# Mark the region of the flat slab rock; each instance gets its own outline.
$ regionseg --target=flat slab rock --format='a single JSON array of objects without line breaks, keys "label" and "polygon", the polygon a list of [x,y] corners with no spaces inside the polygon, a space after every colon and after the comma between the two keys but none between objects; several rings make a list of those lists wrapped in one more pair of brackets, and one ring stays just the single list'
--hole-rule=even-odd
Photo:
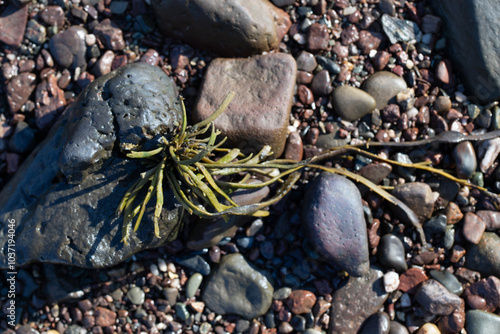
[{"label": "flat slab rock", "polygon": [[361,277],[349,277],[346,284],[338,289],[333,296],[330,318],[330,322],[328,334],[338,334],[343,333],[354,334],[358,332],[364,321],[374,314],[380,309],[387,299],[388,295],[385,291],[383,281],[383,270],[373,265],[365,276]]},{"label": "flat slab rock", "polygon": [[223,56],[235,56],[244,57],[278,48],[281,39],[287,32],[291,25],[290,17],[286,12],[274,6],[268,0],[255,0],[251,1],[229,0],[224,1],[216,0],[153,0],[152,4],[159,30],[163,33],[202,49],[208,49]]},{"label": "flat slab rock", "polygon": [[[165,195],[166,204],[162,213],[160,227],[161,239],[154,237],[152,218],[154,204],[147,210],[138,233],[133,235],[128,245],[123,244],[121,231],[122,217],[116,217],[115,211],[126,190],[135,182],[144,168],[139,161],[123,159],[124,155],[119,152],[120,146],[138,144],[145,138],[143,131],[154,135],[180,121],[181,112],[177,102],[175,87],[161,69],[142,63],[138,63],[123,67],[96,80],[83,91],[73,105],[67,109],[61,118],[52,128],[47,137],[28,158],[0,194],[0,244],[5,253],[8,236],[8,221],[15,221],[15,226],[17,265],[24,265],[36,261],[75,265],[85,267],[102,267],[117,264],[140,250],[160,246],[175,230],[179,217],[179,205],[168,191]],[[0,257],[0,267],[7,267],[7,259],[4,252]]]},{"label": "flat slab rock", "polygon": [[192,116],[195,122],[208,118],[219,106],[230,91],[235,91],[236,95],[226,110],[215,122],[215,126],[222,131],[223,135],[228,137],[228,144],[248,152],[257,152],[265,145],[270,145],[276,157],[281,155],[284,149],[293,99],[297,68],[294,58],[286,54],[267,54],[244,59],[228,59],[218,58],[212,61],[206,73],[198,99]]}]

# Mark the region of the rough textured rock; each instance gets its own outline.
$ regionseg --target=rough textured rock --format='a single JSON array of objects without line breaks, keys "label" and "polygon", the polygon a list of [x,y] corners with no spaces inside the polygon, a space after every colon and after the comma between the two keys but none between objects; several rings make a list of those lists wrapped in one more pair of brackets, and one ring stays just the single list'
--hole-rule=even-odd
[{"label": "rough textured rock", "polygon": [[309,239],[314,249],[331,264],[341,270],[345,270],[350,274],[356,276],[362,276],[367,273],[369,266],[368,243],[366,225],[361,200],[361,196],[356,186],[344,177],[324,172],[314,180],[304,197],[302,221]]},{"label": "rough textured rock", "polygon": [[500,28],[498,17],[500,13],[500,3],[495,0],[463,0],[451,2],[445,0],[433,1],[436,10],[443,20],[447,41],[447,50],[457,69],[461,72],[469,95],[483,104],[500,98],[500,59],[496,56],[500,51],[500,41],[497,34]]},{"label": "rough textured rock", "polygon": [[219,314],[236,314],[248,319],[252,319],[266,313],[271,305],[272,301],[272,296],[274,292],[273,288],[264,275],[252,267],[241,254],[235,253],[223,257],[219,266],[208,280],[206,287],[202,295],[202,299],[211,310]]},{"label": "rough textured rock", "polygon": [[376,103],[374,98],[362,90],[351,86],[341,86],[333,90],[332,99],[333,108],[340,117],[345,120],[352,121],[359,119],[375,109]]},{"label": "rough textured rock", "polygon": [[381,71],[376,73],[371,76],[362,84],[361,88],[375,99],[376,103],[376,108],[381,110],[389,104],[397,102],[395,98],[397,94],[407,89],[407,86],[405,80],[398,76],[390,72],[385,71]]},{"label": "rough textured rock", "polygon": [[407,183],[396,186],[393,191],[392,194],[403,202],[418,215],[420,221],[424,221],[432,216],[432,213],[434,209],[434,198],[432,194],[432,190],[428,184],[420,182],[413,182],[411,183]]},{"label": "rough textured rock", "polygon": [[3,11],[0,15],[0,41],[6,44],[11,46],[16,47],[20,45],[24,36],[28,14],[28,6],[24,6],[19,8],[12,4],[9,4]]},{"label": "rough textured rock", "polygon": [[47,129],[52,125],[59,113],[62,112],[66,104],[66,100],[64,95],[64,91],[58,87],[57,80],[54,74],[52,74],[38,84],[35,93],[35,103],[36,107],[35,111],[36,123],[39,129]]},{"label": "rough textured rock", "polygon": [[196,103],[193,118],[195,122],[207,118],[217,109],[224,98],[231,91],[235,91],[236,95],[226,110],[215,122],[215,126],[222,131],[222,135],[228,136],[228,144],[248,152],[255,152],[261,149],[263,145],[270,145],[276,156],[280,156],[284,149],[289,121],[289,116],[293,100],[294,89],[296,78],[296,62],[289,54],[269,54],[246,59],[225,59],[219,58],[212,61],[206,73],[199,97]]},{"label": "rough textured rock", "polygon": [[497,234],[490,232],[485,232],[477,245],[471,245],[471,246],[467,254],[467,259],[465,265],[466,268],[478,271],[485,276],[493,275],[500,278],[500,238]]},{"label": "rough textured rock", "polygon": [[329,334],[352,333],[357,333],[364,321],[381,308],[388,296],[384,289],[383,280],[383,272],[379,267],[372,266],[366,275],[362,277],[350,277],[345,285],[341,287],[334,293],[333,298],[330,317]]},{"label": "rough textured rock", "polygon": [[35,88],[36,75],[31,73],[22,73],[17,76],[11,79],[7,85],[6,90],[7,100],[9,104],[11,112],[14,113],[20,110],[22,106],[26,103],[29,97]]},{"label": "rough textured rock", "polygon": [[[7,241],[8,221],[15,221],[17,266],[37,261],[68,264],[87,267],[101,267],[116,264],[140,250],[161,245],[171,233],[178,218],[178,206],[168,190],[165,195],[166,204],[162,214],[160,227],[161,239],[154,237],[152,225],[152,205],[148,208],[138,233],[133,234],[128,246],[121,242],[121,217],[116,217],[115,210],[125,192],[137,178],[143,167],[139,161],[124,159],[118,152],[119,144],[138,144],[144,137],[142,127],[147,128],[150,133],[158,133],[161,128],[180,120],[180,107],[174,104],[176,100],[175,88],[168,77],[158,68],[143,64],[134,64],[122,68],[98,79],[89,85],[53,128],[45,139],[27,159],[11,181],[5,187],[0,195],[0,243],[3,247]],[[0,266],[6,267],[7,259],[3,253],[0,259]]]},{"label": "rough textured rock", "polygon": [[248,56],[277,48],[282,38],[288,30],[291,24],[289,15],[266,0],[246,1],[230,0],[226,1],[212,0],[153,0],[152,4],[160,32],[186,42],[201,49],[207,49],[224,56],[238,56],[243,57]]}]

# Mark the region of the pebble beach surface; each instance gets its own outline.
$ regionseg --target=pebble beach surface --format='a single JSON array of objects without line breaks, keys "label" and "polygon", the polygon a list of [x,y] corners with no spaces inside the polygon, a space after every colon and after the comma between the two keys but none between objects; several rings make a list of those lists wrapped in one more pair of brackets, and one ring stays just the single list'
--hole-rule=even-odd
[{"label": "pebble beach surface", "polygon": [[[151,132],[162,125],[173,126],[180,116],[177,93],[184,96],[189,118],[193,123],[209,116],[230,90],[237,92],[228,109],[215,123],[232,145],[248,153],[270,144],[275,156],[298,161],[327,152],[330,147],[376,143],[367,149],[380,157],[411,164],[423,161],[491,192],[500,194],[499,137],[486,135],[500,129],[500,75],[498,62],[500,5],[496,1],[465,0],[453,7],[445,0],[434,1],[356,0],[203,0],[0,0],[0,242],[6,250],[8,222],[15,214],[17,269],[15,288],[15,319],[10,323],[8,272],[0,274],[0,330],[6,333],[170,333],[329,333],[470,333],[500,333],[500,216],[496,197],[428,171],[386,163],[360,154],[337,156],[323,162],[328,166],[348,169],[388,189],[401,205],[394,207],[366,187],[341,176],[306,170],[291,193],[269,209],[270,217],[206,221],[189,216],[177,240],[167,243],[154,237],[146,221],[129,247],[120,244],[114,212],[120,196],[110,196],[126,189],[125,173],[135,173],[139,165],[126,165],[118,146],[138,142],[148,134],[140,129],[147,123]],[[260,202],[276,190],[271,186],[255,191],[232,194],[238,205]],[[169,224],[181,218],[175,204],[165,204]],[[173,225],[164,225],[162,235],[171,235]],[[6,254],[0,254],[0,264],[6,268]]]}]

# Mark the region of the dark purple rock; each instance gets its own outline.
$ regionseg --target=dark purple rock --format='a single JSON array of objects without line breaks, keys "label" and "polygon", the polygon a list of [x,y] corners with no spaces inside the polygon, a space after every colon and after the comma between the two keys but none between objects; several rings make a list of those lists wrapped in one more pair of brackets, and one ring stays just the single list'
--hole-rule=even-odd
[{"label": "dark purple rock", "polygon": [[357,188],[352,182],[341,176],[324,172],[314,180],[307,191],[303,205],[302,216],[302,222],[313,248],[330,263],[340,269],[345,271],[354,276],[363,276],[367,271],[369,266],[368,255],[368,245],[366,224],[362,207],[360,194]]},{"label": "dark purple rock", "polygon": [[452,313],[461,306],[461,299],[437,281],[433,279],[429,279],[422,283],[415,295],[416,301],[429,312],[432,314],[441,315],[448,315]]},{"label": "dark purple rock", "polygon": [[86,62],[85,55],[87,48],[85,42],[85,37],[87,33],[85,29],[78,26],[72,26],[66,30],[53,36],[50,40],[49,45],[51,54],[57,63],[62,67],[74,69],[77,67],[84,69]]}]

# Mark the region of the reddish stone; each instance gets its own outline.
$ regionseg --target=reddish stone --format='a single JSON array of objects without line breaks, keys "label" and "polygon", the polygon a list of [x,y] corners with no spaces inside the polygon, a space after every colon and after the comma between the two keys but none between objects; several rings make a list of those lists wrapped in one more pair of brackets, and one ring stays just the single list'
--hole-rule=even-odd
[{"label": "reddish stone", "polygon": [[428,279],[428,277],[423,270],[416,268],[410,268],[405,272],[401,274],[399,278],[400,282],[398,289],[404,292],[411,294],[415,293],[418,285]]},{"label": "reddish stone", "polygon": [[357,41],[357,45],[359,48],[362,54],[368,54],[371,50],[376,49],[374,50],[378,49],[383,37],[383,35],[379,33],[366,31],[367,30],[362,30],[359,34],[359,40]]},{"label": "reddish stone", "polygon": [[122,51],[125,47],[125,43],[123,39],[123,34],[121,29],[114,23],[109,19],[104,19],[94,28],[93,32],[96,36],[101,44],[107,49],[115,51]]},{"label": "reddish stone", "polygon": [[55,26],[59,29],[62,29],[64,25],[65,18],[65,14],[61,6],[47,6],[41,13],[41,18],[43,22],[50,26]]},{"label": "reddish stone", "polygon": [[66,100],[64,95],[64,91],[59,88],[57,84],[57,80],[54,75],[50,75],[46,80],[44,80],[37,86],[35,95],[36,99],[36,107],[35,114],[37,126],[41,129],[44,129],[51,125],[59,112],[63,109],[66,104]]},{"label": "reddish stone", "polygon": [[305,105],[309,105],[313,103],[314,101],[314,97],[312,92],[309,88],[304,85],[300,85],[298,88],[298,92],[297,92],[299,96],[299,100]]},{"label": "reddish stone", "polygon": [[311,312],[312,308],[316,302],[316,296],[312,292],[305,290],[294,290],[287,299],[286,302],[289,308],[293,314],[301,314]]},{"label": "reddish stone", "polygon": [[450,262],[455,263],[459,262],[461,258],[465,255],[466,251],[465,250],[462,246],[458,245],[454,245],[452,249],[452,253],[450,257]]},{"label": "reddish stone", "polygon": [[156,50],[152,49],[149,49],[147,52],[142,55],[140,61],[143,62],[147,63],[153,66],[157,66],[159,62],[160,58],[159,54]]},{"label": "reddish stone", "polygon": [[7,99],[11,112],[14,113],[20,110],[23,105],[24,105],[35,88],[36,75],[30,73],[21,73],[21,74],[11,79],[7,85]]},{"label": "reddish stone", "polygon": [[309,28],[307,39],[307,48],[309,51],[316,52],[324,50],[328,50],[329,46],[329,36],[328,29],[325,25],[317,23],[313,23]]},{"label": "reddish stone", "polygon": [[454,202],[450,202],[446,208],[445,212],[447,219],[447,224],[449,225],[453,225],[457,223],[462,219],[464,215],[461,211],[459,206],[455,203]]},{"label": "reddish stone", "polygon": [[485,221],[477,215],[471,212],[467,212],[464,219],[463,229],[462,232],[465,239],[470,242],[474,244],[479,243],[484,232],[486,227]]},{"label": "reddish stone", "polygon": [[485,225],[487,231],[496,231],[500,229],[500,212],[496,211],[484,210],[480,210],[476,212],[477,216],[478,216],[484,221]]},{"label": "reddish stone", "polygon": [[127,65],[128,61],[128,59],[126,55],[117,55],[119,56],[115,56],[112,63],[111,69],[114,70],[122,66],[123,66]]},{"label": "reddish stone", "polygon": [[378,51],[374,58],[373,59],[373,65],[376,70],[379,71],[383,70],[387,65],[389,63],[390,55],[388,52],[384,51]]},{"label": "reddish stone", "polygon": [[349,54],[348,47],[341,44],[342,43],[337,42],[332,48],[332,52],[338,56],[336,57],[340,60],[342,60],[344,58],[348,57]]},{"label": "reddish stone", "polygon": [[310,73],[303,71],[298,71],[297,74],[297,80],[296,80],[298,84],[308,84],[312,82],[314,76]]},{"label": "reddish stone", "polygon": [[285,148],[285,152],[284,155],[285,159],[288,159],[296,161],[301,161],[303,156],[303,145],[302,140],[299,133],[297,132],[291,132],[288,137]]},{"label": "reddish stone", "polygon": [[465,321],[465,303],[462,299],[461,306],[455,310],[449,315],[441,317],[438,323],[439,330],[443,333],[457,333],[461,332],[464,327]]},{"label": "reddish stone", "polygon": [[500,279],[494,276],[491,276],[486,279],[483,279],[471,285],[465,289],[464,293],[464,297],[468,298],[471,296],[478,296],[484,299],[485,303],[484,307],[478,307],[481,309],[488,312],[494,312],[500,305]]},{"label": "reddish stone", "polygon": [[[378,219],[374,219],[372,223],[368,229],[368,235],[369,247],[372,249],[377,247],[380,241],[380,235],[381,233],[379,229],[380,227],[380,220]],[[372,255],[376,255],[374,254],[372,253]]]},{"label": "reddish stone", "polygon": [[108,309],[101,307],[97,307],[94,312],[95,318],[95,324],[102,327],[111,326],[115,324],[116,318],[116,313]]},{"label": "reddish stone", "polygon": [[341,35],[341,43],[346,46],[357,41],[359,38],[359,33],[355,25],[349,25],[349,26],[343,29]]},{"label": "reddish stone", "polygon": [[83,89],[84,88],[89,84],[94,81],[95,77],[91,74],[85,71],[86,72],[81,73],[79,77],[77,79],[77,83],[79,87]]},{"label": "reddish stone", "polygon": [[28,11],[28,6],[23,6],[19,8],[12,4],[9,4],[3,11],[0,16],[0,41],[6,44],[14,47],[18,47],[21,43],[23,39],[25,31],[27,21]]},{"label": "reddish stone", "polygon": [[108,73],[111,72],[111,69],[113,61],[115,57],[115,53],[111,50],[107,50],[99,59],[95,64],[92,69],[92,73],[97,77],[99,77]]}]

